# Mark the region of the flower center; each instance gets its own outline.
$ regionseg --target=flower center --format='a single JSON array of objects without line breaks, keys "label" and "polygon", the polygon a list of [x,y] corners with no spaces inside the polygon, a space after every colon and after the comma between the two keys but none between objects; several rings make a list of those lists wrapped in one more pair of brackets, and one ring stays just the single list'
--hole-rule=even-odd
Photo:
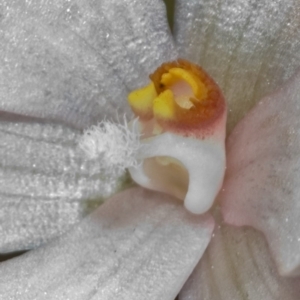
[{"label": "flower center", "polygon": [[166,63],[161,66],[150,76],[151,82],[150,84],[129,94],[128,99],[130,105],[133,111],[140,119],[144,123],[152,120],[166,131],[177,128],[188,127],[189,129],[201,126],[206,126],[215,121],[225,111],[225,103],[221,93],[216,85],[210,77],[200,67],[184,60],[180,59],[177,61]]},{"label": "flower center", "polygon": [[222,184],[225,167],[225,144],[226,104],[222,94],[217,85],[203,69],[185,60],[179,60],[162,64],[150,77],[151,82],[146,86],[130,93],[128,97],[128,101],[133,111],[138,118],[138,129],[141,136],[141,148],[137,155],[137,159],[139,163],[137,167],[129,168],[130,174],[135,181],[144,187],[170,194],[184,201],[185,208],[194,213],[203,213],[210,208]]}]

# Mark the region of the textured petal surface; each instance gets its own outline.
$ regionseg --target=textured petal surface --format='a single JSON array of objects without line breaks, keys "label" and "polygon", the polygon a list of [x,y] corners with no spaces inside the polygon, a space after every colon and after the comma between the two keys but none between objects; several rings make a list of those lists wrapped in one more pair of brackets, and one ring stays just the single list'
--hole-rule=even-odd
[{"label": "textured petal surface", "polygon": [[300,274],[300,133],[300,74],[298,74],[288,84],[264,99],[240,122],[231,135],[228,142],[227,152],[228,166],[222,196],[225,220],[236,225],[250,225],[264,232],[277,263],[281,274],[289,275]]},{"label": "textured petal surface", "polygon": [[105,116],[116,117],[116,109],[120,113],[126,111],[126,96],[129,90],[136,88],[148,82],[148,74],[164,61],[174,59],[176,55],[167,24],[164,5],[160,0],[137,1],[127,0],[122,1],[114,0],[77,0],[73,1],[63,0],[37,0],[21,2],[16,0],[1,1],[0,58],[0,110],[53,119],[67,122],[78,127],[87,126],[100,120]]},{"label": "textured petal surface", "polygon": [[277,272],[268,250],[265,240],[262,234],[250,228],[236,228],[228,226],[218,226],[215,231],[211,242],[199,263],[184,287],[179,298],[181,300],[254,300],[262,299],[267,300],[295,300],[299,299],[300,289],[300,278],[290,279],[280,277]]},{"label": "textured petal surface", "polygon": [[73,224],[77,222],[96,204],[102,201],[101,197],[107,197],[118,188],[120,178],[115,174],[113,176],[101,169],[101,162],[92,160],[87,161],[84,153],[77,148],[77,140],[79,136],[78,131],[55,125],[32,123],[0,122],[0,155],[1,159],[0,174],[0,253],[34,247],[63,232]]},{"label": "textured petal surface", "polygon": [[223,1],[205,0],[178,0],[175,19],[175,33],[180,55],[202,65],[218,83],[222,89],[229,104],[229,116],[228,121],[230,131],[240,118],[263,96],[291,76],[300,64],[300,5],[298,0],[227,0]]},{"label": "textured petal surface", "polygon": [[150,192],[140,189],[133,189],[122,193],[109,200],[96,211],[65,235],[43,247],[32,251],[20,257],[4,263],[0,265],[0,299],[75,299],[124,299],[137,300],[144,299],[173,300],[201,257],[210,239],[214,224],[212,218],[207,215],[196,217],[186,212],[182,205],[174,199],[164,195]]}]

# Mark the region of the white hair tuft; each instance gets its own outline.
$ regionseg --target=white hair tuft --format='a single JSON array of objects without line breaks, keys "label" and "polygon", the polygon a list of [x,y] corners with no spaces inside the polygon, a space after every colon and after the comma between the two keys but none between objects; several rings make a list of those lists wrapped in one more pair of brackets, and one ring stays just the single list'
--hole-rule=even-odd
[{"label": "white hair tuft", "polygon": [[78,145],[86,154],[89,159],[101,159],[103,168],[110,172],[124,170],[130,167],[136,167],[138,164],[136,157],[137,157],[137,153],[140,147],[140,135],[136,129],[137,123],[135,119],[129,128],[127,121],[124,118],[124,124],[118,124],[108,121],[102,121],[97,125],[85,130],[79,141]]}]

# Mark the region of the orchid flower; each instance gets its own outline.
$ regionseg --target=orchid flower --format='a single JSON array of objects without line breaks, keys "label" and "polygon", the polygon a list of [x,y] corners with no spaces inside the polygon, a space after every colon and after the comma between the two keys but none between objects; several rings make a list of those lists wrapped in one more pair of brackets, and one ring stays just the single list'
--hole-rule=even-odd
[{"label": "orchid flower", "polygon": [[[133,1],[127,0],[87,0],[26,1],[6,0],[1,2],[0,80],[1,171],[0,253],[32,249],[25,254],[0,264],[0,299],[174,299],[179,292],[179,299],[268,299],[299,299],[300,291],[299,180],[299,100],[300,79],[299,68],[300,6],[297,0],[230,0],[223,1],[201,0],[178,0],[176,4],[174,36],[169,32],[163,3],[158,0]],[[117,191],[123,183],[124,167],[136,166],[127,162],[126,157],[134,158],[135,151],[126,152],[123,160],[115,165],[115,154],[108,145],[107,137],[135,144],[135,138],[121,126],[106,122],[100,154],[89,157],[78,146],[82,133],[106,119],[118,121],[116,114],[131,113],[126,98],[129,92],[149,85],[149,77],[162,63],[185,59],[202,66],[219,85],[224,94],[228,108],[227,168],[222,188],[210,210],[200,203],[200,215],[190,213],[168,188],[169,195],[138,188],[129,189],[113,196],[89,215],[94,206]],[[200,187],[201,196],[203,191],[211,186]]]}]

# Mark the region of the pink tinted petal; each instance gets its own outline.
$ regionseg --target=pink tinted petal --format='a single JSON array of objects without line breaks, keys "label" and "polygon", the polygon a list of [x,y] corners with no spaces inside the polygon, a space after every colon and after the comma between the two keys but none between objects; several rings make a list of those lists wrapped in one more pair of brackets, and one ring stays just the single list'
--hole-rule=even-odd
[{"label": "pink tinted petal", "polygon": [[163,3],[158,0],[133,1],[129,0],[105,0],[99,1],[91,0],[29,1],[3,0],[0,5],[1,15],[0,48],[0,83],[0,110],[32,116],[41,117],[74,125],[80,128],[97,122],[106,116],[116,117],[116,108],[120,114],[127,111],[126,98],[128,91],[148,82],[148,74],[164,61],[176,58],[176,53],[168,27]]},{"label": "pink tinted petal", "polygon": [[212,240],[202,258],[181,292],[179,298],[181,300],[288,300],[298,300],[300,293],[300,279],[282,278],[278,273],[269,253],[267,245],[262,234],[250,228],[239,228],[223,225],[216,227]]},{"label": "pink tinted petal", "polygon": [[0,265],[0,299],[70,299],[74,300],[93,299],[152,300],[156,299],[173,300],[185,282],[202,255],[210,239],[214,224],[212,217],[208,215],[197,217],[190,214],[183,208],[182,204],[173,198],[162,194],[150,192],[139,188],[126,191],[110,199],[96,211],[65,235],[40,248]]},{"label": "pink tinted petal", "polygon": [[263,231],[266,237],[281,274],[288,275],[300,274],[300,133],[300,73],[289,82],[289,83],[261,101],[237,126],[228,141],[228,168],[223,191],[221,195],[224,217],[227,222],[236,225],[250,225]]}]

